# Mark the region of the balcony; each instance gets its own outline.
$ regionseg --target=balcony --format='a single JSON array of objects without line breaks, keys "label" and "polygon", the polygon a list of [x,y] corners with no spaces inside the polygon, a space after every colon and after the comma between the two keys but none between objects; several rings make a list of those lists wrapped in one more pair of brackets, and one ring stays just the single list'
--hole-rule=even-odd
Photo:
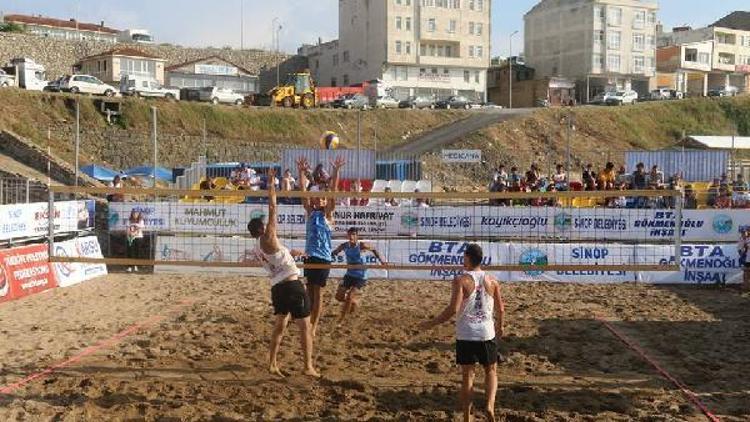
[{"label": "balcony", "polygon": [[436,66],[459,67],[468,67],[485,68],[489,67],[489,57],[480,58],[458,57],[421,56],[417,57],[417,63],[424,66]]}]

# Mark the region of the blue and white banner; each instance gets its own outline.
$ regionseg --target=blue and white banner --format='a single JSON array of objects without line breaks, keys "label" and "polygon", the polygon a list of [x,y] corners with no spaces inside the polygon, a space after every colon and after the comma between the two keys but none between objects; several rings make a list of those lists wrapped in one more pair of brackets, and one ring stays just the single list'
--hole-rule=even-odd
[{"label": "blue and white banner", "polygon": [[[676,216],[674,210],[640,209],[522,207],[439,207],[427,208],[405,207],[354,207],[342,206],[336,208],[334,232],[342,238],[349,227],[356,226],[367,238],[379,238],[409,236],[425,239],[443,238],[447,235],[456,238],[471,238],[524,239],[544,241],[600,241],[605,242],[659,240],[670,241],[675,239]],[[191,233],[221,235],[246,235],[246,226],[251,218],[266,216],[267,205],[239,204],[124,203],[111,203],[110,207],[109,226],[111,231],[123,231],[132,209],[143,213],[148,231],[160,233]],[[739,238],[739,227],[750,226],[750,211],[737,210],[686,210],[683,214],[683,242],[734,242]],[[304,234],[306,217],[304,209],[300,206],[280,205],[278,219],[279,233],[285,236],[300,236]]]},{"label": "blue and white banner", "polygon": [[[741,284],[743,277],[743,268],[739,261],[739,252],[736,244],[711,245],[705,244],[689,244],[681,246],[680,260],[681,272],[639,272],[639,281],[651,284]],[[645,254],[663,255],[665,264],[674,263],[674,249],[661,246],[650,246],[637,250],[638,263],[642,261]]]},{"label": "blue and white banner", "polygon": [[[0,240],[21,239],[26,238],[43,237],[48,235],[50,217],[48,203],[33,203],[29,204],[20,204],[0,205]],[[64,202],[55,202],[53,215],[54,232],[58,234],[73,233],[90,229],[94,226],[95,206],[94,201],[68,201]]]},{"label": "blue and white banner", "polygon": [[[69,287],[108,274],[107,266],[104,264],[62,263],[54,263],[53,267],[60,287]],[[103,255],[97,237],[93,236],[88,236],[61,242],[54,243],[54,256],[59,257],[103,259]]]}]

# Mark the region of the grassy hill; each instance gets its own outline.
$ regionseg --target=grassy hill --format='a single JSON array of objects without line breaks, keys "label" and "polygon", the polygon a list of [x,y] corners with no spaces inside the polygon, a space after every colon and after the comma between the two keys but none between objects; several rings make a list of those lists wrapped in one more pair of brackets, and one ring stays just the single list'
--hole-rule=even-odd
[{"label": "grassy hill", "polygon": [[[717,135],[750,135],[750,96],[729,99],[692,99],[681,101],[645,103],[630,107],[580,107],[572,109],[540,109],[528,116],[484,129],[457,143],[454,148],[481,148],[488,163],[484,166],[461,167],[440,165],[435,157],[425,157],[430,178],[447,185],[484,186],[492,166],[503,163],[525,167],[536,161],[546,170],[566,161],[568,132],[560,119],[569,114],[575,118],[575,130],[570,132],[571,160],[575,168],[589,161],[598,165],[607,161],[621,162],[625,151],[636,149],[655,149],[669,147],[684,134]],[[127,99],[122,100],[122,119],[114,126],[109,126],[97,109],[94,98],[80,97],[83,136],[82,147],[83,162],[109,163],[122,167],[149,162],[151,158],[150,123],[150,106],[158,107],[160,143],[160,161],[166,165],[176,166],[188,164],[207,148],[224,151],[217,159],[243,159],[249,150],[270,150],[289,145],[316,146],[321,133],[328,129],[340,133],[345,148],[356,147],[357,113],[352,111],[256,109],[219,106],[185,102],[173,103]],[[43,146],[50,145],[54,153],[69,160],[73,158],[73,129],[75,97],[33,93],[11,89],[0,90],[0,130],[11,130]],[[422,133],[466,117],[466,111],[408,111],[385,110],[362,113],[363,147],[374,148],[376,137],[379,150],[407,141]],[[210,142],[209,146],[202,145],[204,122]]]}]

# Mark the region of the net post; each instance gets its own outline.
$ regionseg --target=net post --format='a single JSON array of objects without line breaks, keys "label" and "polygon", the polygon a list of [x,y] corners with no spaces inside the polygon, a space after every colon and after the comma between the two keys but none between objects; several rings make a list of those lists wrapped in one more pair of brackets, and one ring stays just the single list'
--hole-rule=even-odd
[{"label": "net post", "polygon": [[54,254],[54,203],[54,189],[48,189],[49,193],[48,202],[48,234],[47,232],[48,240],[48,256],[51,260]]},{"label": "net post", "polygon": [[681,266],[681,250],[682,246],[683,224],[683,217],[684,199],[682,194],[675,194],[675,261],[675,265]]}]

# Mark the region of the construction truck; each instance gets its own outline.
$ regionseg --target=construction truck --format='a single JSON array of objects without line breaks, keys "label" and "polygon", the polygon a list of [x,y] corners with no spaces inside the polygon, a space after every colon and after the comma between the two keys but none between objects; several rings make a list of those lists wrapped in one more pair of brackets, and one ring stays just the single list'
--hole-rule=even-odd
[{"label": "construction truck", "polygon": [[309,72],[303,72],[299,73],[292,73],[288,75],[286,83],[272,89],[269,93],[271,106],[290,108],[297,107],[301,107],[306,109],[316,107],[317,103],[316,94],[316,86]]}]

